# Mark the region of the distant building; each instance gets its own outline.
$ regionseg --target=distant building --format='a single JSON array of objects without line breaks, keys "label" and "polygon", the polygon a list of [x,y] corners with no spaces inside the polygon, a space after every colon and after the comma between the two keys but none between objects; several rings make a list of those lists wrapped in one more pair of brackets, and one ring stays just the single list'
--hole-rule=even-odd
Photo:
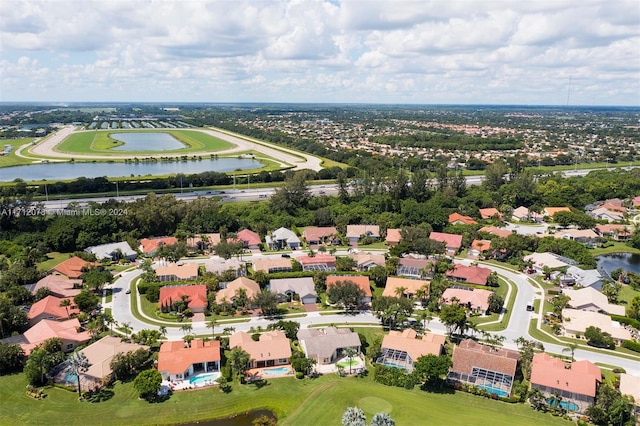
[{"label": "distant building", "polygon": [[495,218],[496,219],[502,219],[502,214],[495,208],[486,208],[482,209],[479,209],[479,211],[480,215],[483,220]]},{"label": "distant building", "polygon": [[100,265],[94,262],[89,262],[76,256],[74,256],[60,263],[53,267],[51,271],[54,273],[57,273],[66,277],[70,279],[78,279],[83,274],[88,271],[92,267]]},{"label": "distant building", "polygon": [[461,264],[454,264],[453,270],[448,270],[444,273],[448,279],[460,282],[482,285],[487,285],[488,279],[491,274],[491,270],[490,269],[478,266],[468,266]]},{"label": "distant building", "polygon": [[237,239],[243,243],[244,247],[253,250],[259,250],[260,248],[261,240],[259,234],[255,232],[248,229],[243,229],[237,233]]},{"label": "distant building", "polygon": [[376,240],[380,238],[380,230],[378,225],[347,225],[347,231],[346,235],[350,242],[350,244],[357,244],[362,237],[367,237]]},{"label": "distant building", "polygon": [[313,256],[304,255],[296,258],[296,259],[301,265],[304,271],[336,271],[336,260],[335,256],[324,254],[316,254]]},{"label": "distant building", "polygon": [[252,266],[254,271],[261,271],[267,273],[267,274],[279,272],[290,272],[293,270],[292,263],[290,258],[277,257],[275,258],[257,258],[252,260]]},{"label": "distant building", "polygon": [[455,255],[460,249],[462,245],[462,235],[444,233],[436,232],[430,232],[429,239],[440,242],[443,242],[445,245],[446,253],[451,256]]},{"label": "distant building", "polygon": [[140,240],[140,249],[142,253],[148,256],[154,255],[159,248],[163,246],[172,246],[178,243],[176,237],[156,237],[154,238],[145,238]]},{"label": "distant building", "polygon": [[104,244],[102,245],[87,247],[84,251],[94,254],[98,260],[102,260],[106,259],[114,261],[121,259],[125,259],[131,261],[136,260],[138,253],[132,249],[127,242],[119,242],[117,243]]},{"label": "distant building", "polygon": [[292,231],[286,228],[282,227],[274,231],[269,235],[265,236],[265,240],[268,246],[272,250],[281,250],[287,248],[292,250],[296,250],[300,248],[301,244],[300,240],[296,234]]},{"label": "distant building", "polygon": [[199,265],[194,263],[189,263],[181,264],[173,263],[166,266],[161,266],[156,268],[155,271],[157,277],[160,282],[191,281],[195,280],[198,276],[199,272]]},{"label": "distant building", "polygon": [[401,233],[401,229],[397,228],[388,228],[386,234],[386,236],[385,240],[388,246],[394,246],[398,245],[401,241],[402,240]]},{"label": "distant building", "polygon": [[478,223],[479,222],[475,221],[472,217],[462,215],[456,212],[451,214],[450,214],[448,218],[448,223],[451,224],[455,225],[459,224],[466,225],[474,225]]},{"label": "distant building", "polygon": [[303,238],[307,244],[312,245],[318,245],[323,244],[332,245],[336,245],[340,244],[340,240],[337,229],[334,227],[305,227],[303,233]]}]

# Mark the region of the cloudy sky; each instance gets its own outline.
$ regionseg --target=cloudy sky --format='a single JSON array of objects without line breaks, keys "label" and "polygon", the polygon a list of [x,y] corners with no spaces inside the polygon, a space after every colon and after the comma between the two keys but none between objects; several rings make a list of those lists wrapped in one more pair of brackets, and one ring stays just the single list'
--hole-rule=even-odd
[{"label": "cloudy sky", "polygon": [[510,104],[583,105],[640,105],[640,3],[636,0],[518,0],[504,1],[482,0],[166,0],[13,0],[0,2],[0,101],[292,102]]}]

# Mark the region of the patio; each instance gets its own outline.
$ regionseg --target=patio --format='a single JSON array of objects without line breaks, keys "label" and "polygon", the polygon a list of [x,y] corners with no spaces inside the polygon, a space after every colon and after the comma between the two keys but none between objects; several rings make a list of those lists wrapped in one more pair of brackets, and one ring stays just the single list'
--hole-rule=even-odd
[{"label": "patio", "polygon": [[345,374],[349,374],[351,368],[351,374],[357,374],[361,372],[365,369],[365,362],[360,355],[351,358],[351,367],[349,367],[349,357],[344,357],[340,359],[335,363],[322,365],[314,364],[313,370],[320,374],[324,374],[337,373],[339,370],[338,366],[343,366]]},{"label": "patio", "polygon": [[247,370],[246,374],[246,378],[248,382],[249,382],[274,378],[286,377],[294,374],[294,371],[291,365],[283,365],[275,367],[257,368]]}]

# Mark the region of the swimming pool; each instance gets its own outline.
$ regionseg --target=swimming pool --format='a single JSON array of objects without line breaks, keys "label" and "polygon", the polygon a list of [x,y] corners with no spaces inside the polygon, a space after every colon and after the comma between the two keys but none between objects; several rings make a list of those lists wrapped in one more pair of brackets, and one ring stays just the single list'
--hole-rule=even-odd
[{"label": "swimming pool", "polygon": [[271,375],[279,375],[288,374],[291,368],[287,367],[275,367],[277,368],[272,368],[264,369],[262,370],[264,374]]},{"label": "swimming pool", "polygon": [[507,397],[509,396],[508,392],[502,389],[492,387],[491,385],[487,384],[483,385],[477,385],[477,387],[481,389],[485,389],[489,394],[496,394],[500,397]]},{"label": "swimming pool", "polygon": [[221,372],[214,372],[210,373],[204,373],[194,376],[189,379],[189,383],[195,386],[204,386],[209,384],[213,384],[213,382],[221,376]]},{"label": "swimming pool", "polygon": [[385,365],[387,367],[401,369],[407,369],[405,368],[407,367],[403,366],[389,362],[386,362],[382,365]]},{"label": "swimming pool", "polygon": [[[573,402],[569,401],[560,401],[559,403],[560,407],[561,407],[569,411],[574,411],[572,412],[578,411],[579,407],[578,405]],[[552,406],[554,406],[558,403],[554,403],[553,399],[549,398],[548,400],[547,398],[547,403]]]}]

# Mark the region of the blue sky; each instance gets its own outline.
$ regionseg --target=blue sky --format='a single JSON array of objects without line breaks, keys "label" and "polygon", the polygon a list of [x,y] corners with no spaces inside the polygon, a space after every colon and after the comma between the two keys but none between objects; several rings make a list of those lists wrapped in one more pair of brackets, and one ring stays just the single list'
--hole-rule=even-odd
[{"label": "blue sky", "polygon": [[280,1],[258,0],[158,0],[13,0],[0,2],[0,101],[96,102],[101,101],[182,102],[312,102],[462,104],[528,104],[565,105],[570,85],[569,105],[640,105],[640,3],[636,0],[547,0],[525,1],[461,0],[284,0]]}]

